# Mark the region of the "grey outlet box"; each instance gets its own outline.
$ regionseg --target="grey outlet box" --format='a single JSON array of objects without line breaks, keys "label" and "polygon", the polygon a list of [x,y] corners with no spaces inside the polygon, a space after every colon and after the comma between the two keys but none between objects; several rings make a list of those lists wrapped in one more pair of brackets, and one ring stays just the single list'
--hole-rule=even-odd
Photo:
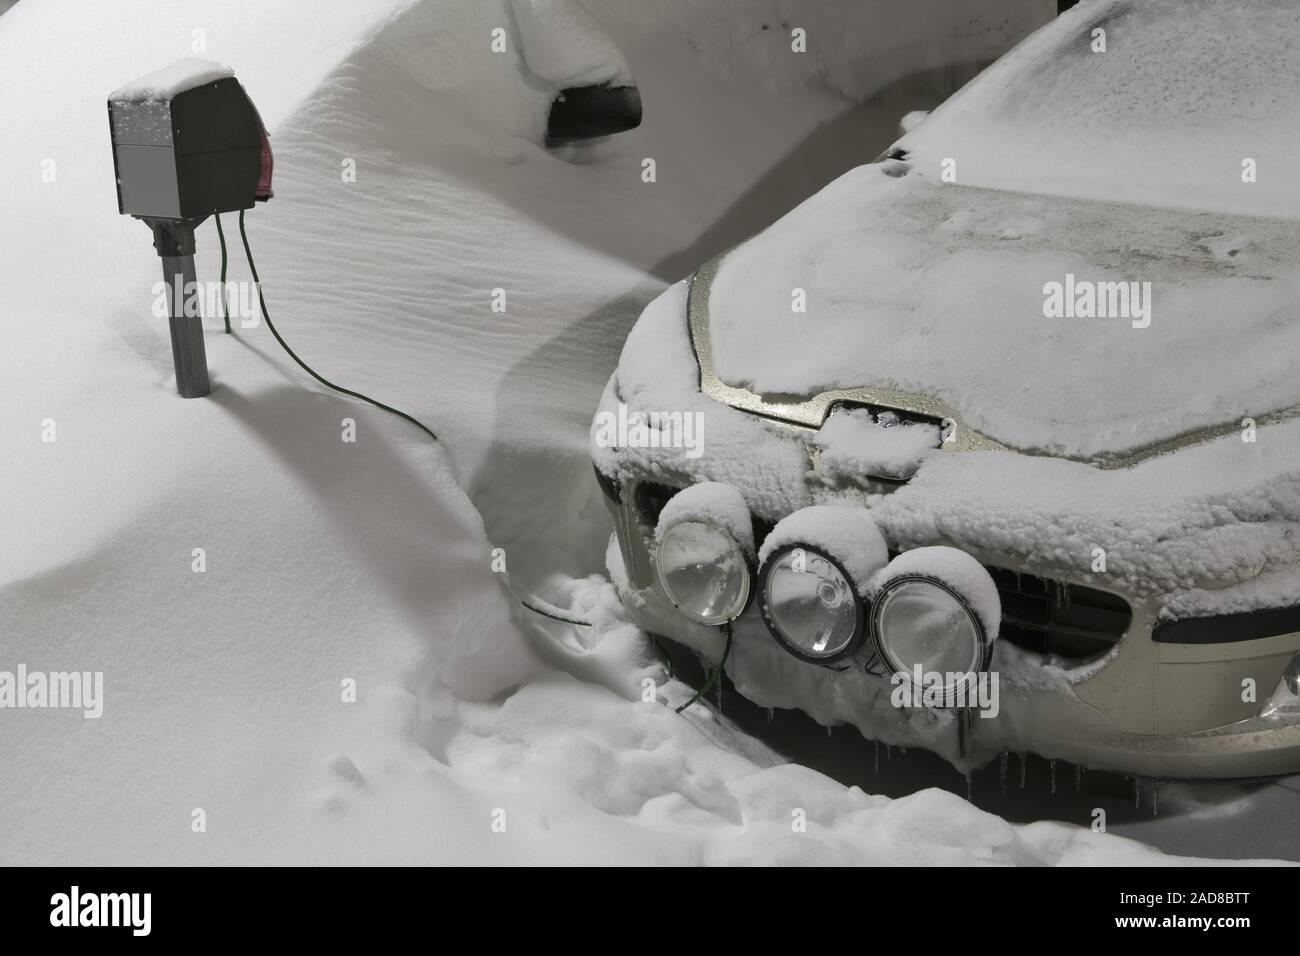
[{"label": "grey outlet box", "polygon": [[213,213],[248,209],[258,200],[271,198],[271,148],[259,115],[238,80],[204,61],[184,61],[123,87],[109,96],[108,108],[120,213],[145,218],[177,220],[200,219]]}]

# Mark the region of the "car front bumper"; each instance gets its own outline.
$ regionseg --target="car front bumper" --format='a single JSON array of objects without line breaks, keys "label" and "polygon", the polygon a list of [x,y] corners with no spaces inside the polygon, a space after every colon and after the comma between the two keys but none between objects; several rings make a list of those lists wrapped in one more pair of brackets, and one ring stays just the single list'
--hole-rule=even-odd
[{"label": "car front bumper", "polygon": [[[1300,772],[1300,711],[1262,713],[1265,702],[1300,645],[1300,633],[1217,645],[1156,643],[1151,637],[1156,608],[1130,597],[1133,614],[1130,626],[1112,652],[1100,658],[1066,664],[1014,649],[994,664],[1003,670],[1000,711],[996,717],[972,720],[972,733],[957,734],[955,720],[919,720],[888,705],[889,681],[866,673],[859,660],[850,671],[838,672],[796,660],[778,648],[753,606],[733,625],[736,642],[726,670],[739,691],[761,706],[799,708],[826,725],[853,724],[868,738],[895,745],[928,747],[963,767],[976,767],[1001,752],[1031,753],[1096,769],[1160,778],[1256,778]],[[661,588],[652,562],[653,532],[640,505],[636,479],[615,487],[607,478],[602,482],[617,531],[608,556],[612,579],[631,618],[645,630],[685,644],[711,665],[723,658],[723,630],[693,623],[678,613]],[[1258,688],[1257,701],[1237,691],[1248,681]]]}]

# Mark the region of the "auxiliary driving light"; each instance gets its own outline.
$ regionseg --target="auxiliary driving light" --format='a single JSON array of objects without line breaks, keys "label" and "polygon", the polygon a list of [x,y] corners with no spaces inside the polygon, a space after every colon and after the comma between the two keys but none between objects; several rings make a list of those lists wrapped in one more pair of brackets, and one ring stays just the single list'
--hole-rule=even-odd
[{"label": "auxiliary driving light", "polygon": [[864,605],[844,567],[832,557],[808,546],[792,544],[784,546],[767,557],[760,574],[759,591],[761,597],[760,610],[770,632],[789,653],[808,662],[826,664],[851,654],[861,643],[864,631]]},{"label": "auxiliary driving light", "polygon": [[[910,685],[918,671],[951,703],[967,685],[988,667],[1000,613],[996,588],[986,570],[972,556],[952,548],[933,547],[904,553],[894,560],[884,572],[869,615],[869,630],[878,655],[889,670],[901,676]],[[989,627],[975,609],[979,604],[992,622]]]},{"label": "auxiliary driving light", "polygon": [[717,625],[728,623],[740,615],[747,605],[750,593],[750,570],[743,551],[731,535],[713,524],[700,520],[686,520],[672,525],[660,533],[655,561],[660,581],[670,600],[686,616],[702,624]]},{"label": "auxiliary driving light", "polygon": [[751,560],[754,552],[752,518],[744,497],[736,487],[720,482],[702,482],[677,492],[662,509],[656,531],[655,563],[661,586],[676,608],[689,618],[704,625],[722,625],[737,619],[748,605],[751,593]]},{"label": "auxiliary driving light", "polygon": [[804,662],[826,665],[852,654],[861,644],[865,635],[866,586],[888,561],[887,543],[866,508],[826,504],[802,509],[781,520],[764,541],[760,557],[760,611],[770,633],[785,650]]}]

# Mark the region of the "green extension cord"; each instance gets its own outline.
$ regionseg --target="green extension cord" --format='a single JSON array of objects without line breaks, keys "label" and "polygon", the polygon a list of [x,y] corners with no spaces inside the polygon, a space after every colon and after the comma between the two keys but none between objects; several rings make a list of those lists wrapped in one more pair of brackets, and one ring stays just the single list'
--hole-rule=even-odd
[{"label": "green extension cord", "polygon": [[656,637],[651,636],[650,639],[654,647],[663,658],[663,663],[667,673],[667,677],[671,680],[674,676],[674,670],[671,658],[667,650]]},{"label": "green extension cord", "polygon": [[[246,234],[244,210],[239,212],[239,230],[251,274],[256,286],[262,316],[273,336],[290,357],[305,371],[321,384],[330,389],[357,399],[401,418],[420,429],[436,442],[438,438],[432,430],[411,415],[363,394],[338,385],[324,378],[297,355],[280,334],[271,319],[260,286],[260,282]],[[221,227],[219,213],[215,217],[221,247],[222,259],[221,279],[223,304],[226,278],[227,255],[224,234]],[[231,332],[228,311],[223,306],[226,332]]]},{"label": "green extension cord", "polygon": [[[594,626],[589,622],[566,616],[558,612],[558,609],[547,609],[551,607],[548,602],[543,602],[535,597],[531,599],[522,597],[516,594],[515,596],[525,608],[537,614],[559,622],[577,626],[590,627]],[[547,607],[541,607],[543,603],[547,603]]]},{"label": "green extension cord", "polygon": [[676,709],[676,713],[680,714],[704,696],[719,680],[730,654],[732,646],[732,628],[730,623],[725,625],[726,631],[726,641],[722,658],[718,666],[711,671],[707,680],[695,694],[685,703]]},{"label": "green extension cord", "polygon": [[221,314],[224,324],[224,330],[226,334],[232,334],[228,306],[226,302],[227,260],[227,248],[219,214],[215,214],[215,223],[219,238],[221,256],[220,279],[220,302]]}]

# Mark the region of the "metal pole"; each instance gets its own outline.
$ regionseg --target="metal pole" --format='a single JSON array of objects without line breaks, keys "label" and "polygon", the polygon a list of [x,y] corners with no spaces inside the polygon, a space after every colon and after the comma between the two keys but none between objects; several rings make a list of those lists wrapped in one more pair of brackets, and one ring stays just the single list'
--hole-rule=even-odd
[{"label": "metal pole", "polygon": [[144,219],[153,230],[155,248],[162,261],[164,279],[167,286],[170,306],[170,334],[178,393],[185,398],[195,398],[207,396],[211,390],[207,367],[200,304],[191,309],[196,314],[186,315],[187,292],[196,289],[196,271],[194,261],[194,228],[201,220],[183,221]]},{"label": "metal pole", "polygon": [[177,388],[183,398],[195,398],[209,395],[210,389],[201,316],[197,314],[186,316],[185,311],[187,290],[195,290],[196,273],[193,255],[161,257],[171,306],[170,333]]}]

